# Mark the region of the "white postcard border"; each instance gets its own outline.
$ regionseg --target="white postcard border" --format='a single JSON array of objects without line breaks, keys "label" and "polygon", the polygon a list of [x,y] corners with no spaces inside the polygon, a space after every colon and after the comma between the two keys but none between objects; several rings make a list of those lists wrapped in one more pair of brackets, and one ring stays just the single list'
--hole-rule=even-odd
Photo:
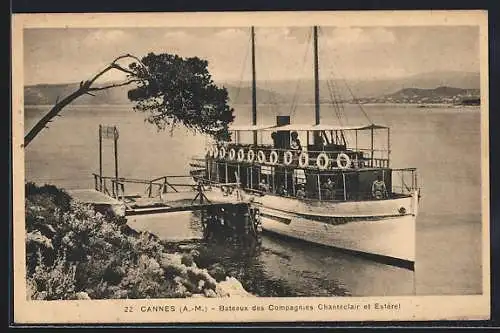
[{"label": "white postcard border", "polygon": [[[12,24],[12,78],[13,96],[12,100],[13,194],[14,307],[14,319],[16,323],[148,323],[221,322],[372,321],[489,319],[490,312],[489,182],[488,79],[488,38],[487,11],[371,11],[365,12],[294,12],[176,13],[26,14],[14,14]],[[337,26],[373,26],[480,25],[481,80],[482,225],[483,237],[482,255],[483,295],[457,296],[362,297],[265,298],[193,299],[59,301],[26,301],[25,266],[24,185],[24,154],[22,146],[24,130],[23,103],[23,28],[126,27],[185,27],[189,26],[232,27],[253,25],[258,26],[308,26],[326,24]],[[313,310],[293,310],[273,311],[268,307],[275,306],[311,306]],[[173,305],[175,312],[147,312],[147,306]],[[249,310],[219,311],[220,305],[247,306]],[[320,304],[333,304],[348,308],[337,310],[319,310]],[[398,309],[386,310],[375,309],[375,303],[397,305]],[[253,311],[252,306],[263,306],[265,311]],[[349,305],[353,306],[360,305],[359,309],[349,309]],[[194,311],[181,311],[186,307]],[[132,312],[124,311],[132,306]]]}]

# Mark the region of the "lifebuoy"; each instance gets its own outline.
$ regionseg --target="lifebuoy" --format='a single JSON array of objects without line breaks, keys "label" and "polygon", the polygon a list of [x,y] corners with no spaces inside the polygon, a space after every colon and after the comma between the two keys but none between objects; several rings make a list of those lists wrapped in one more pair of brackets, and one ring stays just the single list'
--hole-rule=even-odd
[{"label": "lifebuoy", "polygon": [[309,165],[309,157],[307,153],[302,152],[299,157],[299,166],[301,167],[305,167]]},{"label": "lifebuoy", "polygon": [[253,162],[255,158],[255,154],[253,150],[250,149],[247,154],[247,158],[248,162]]},{"label": "lifebuoy", "polygon": [[260,150],[259,150],[257,154],[257,159],[259,163],[264,163],[266,162],[266,158],[264,152]]},{"label": "lifebuoy", "polygon": [[238,161],[241,162],[243,161],[245,156],[244,151],[241,147],[238,151],[237,158]]},{"label": "lifebuoy", "polygon": [[217,146],[216,145],[213,149],[213,157],[216,158],[218,157],[219,150]]},{"label": "lifebuoy", "polygon": [[[341,153],[337,156],[336,163],[337,161],[337,166],[341,169],[346,169],[350,167],[351,163],[350,157],[346,154],[345,153]],[[345,162],[345,166],[342,162],[343,159]]]},{"label": "lifebuoy", "polygon": [[229,158],[230,160],[234,160],[236,155],[236,152],[234,148],[231,148],[229,152]]},{"label": "lifebuoy", "polygon": [[270,155],[270,163],[272,164],[276,164],[278,161],[278,155],[276,151],[274,150],[273,150]]},{"label": "lifebuoy", "polygon": [[219,157],[220,159],[224,159],[226,155],[226,149],[223,147],[222,146],[219,150]]},{"label": "lifebuoy", "polygon": [[286,151],[284,154],[284,160],[283,160],[285,165],[289,165],[291,164],[293,159],[293,155],[291,151]]},{"label": "lifebuoy", "polygon": [[317,167],[322,170],[324,170],[328,167],[329,163],[329,159],[326,153],[320,153],[317,158],[316,163]]}]

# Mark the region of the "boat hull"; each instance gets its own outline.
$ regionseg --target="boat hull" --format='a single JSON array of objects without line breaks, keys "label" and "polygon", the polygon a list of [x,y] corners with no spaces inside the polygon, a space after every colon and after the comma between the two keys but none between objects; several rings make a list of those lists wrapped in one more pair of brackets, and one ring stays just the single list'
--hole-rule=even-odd
[{"label": "boat hull", "polygon": [[361,218],[338,224],[332,224],[301,217],[294,217],[287,221],[278,215],[273,215],[268,209],[262,208],[262,226],[263,230],[283,236],[289,237],[321,245],[340,249],[369,257],[378,261],[413,269],[415,260],[415,216],[407,215],[399,217],[394,217],[367,219]]},{"label": "boat hull", "polygon": [[415,193],[412,195],[392,199],[378,200],[350,201],[329,201],[307,200],[300,200],[295,198],[270,195],[266,195],[261,197],[256,197],[255,201],[265,207],[276,210],[286,212],[292,212],[313,218],[318,217],[389,217],[410,214],[417,215],[418,201],[414,199],[419,193]]},{"label": "boat hull", "polygon": [[[410,196],[383,200],[332,202],[305,200],[300,200],[295,198],[270,195],[252,197],[252,201],[260,208],[261,213],[262,229],[268,232],[320,245],[339,249],[368,257],[375,260],[407,268],[414,269],[415,257],[415,226],[418,209],[418,190]],[[211,200],[230,202],[236,202],[237,198],[233,195],[222,195],[216,192],[210,191],[206,193]]]}]

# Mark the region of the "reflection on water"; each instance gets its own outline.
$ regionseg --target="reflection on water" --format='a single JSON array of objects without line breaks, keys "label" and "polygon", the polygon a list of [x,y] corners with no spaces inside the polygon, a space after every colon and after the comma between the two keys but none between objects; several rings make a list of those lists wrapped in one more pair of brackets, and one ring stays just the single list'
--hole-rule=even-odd
[{"label": "reflection on water", "polygon": [[[254,293],[260,295],[393,295],[409,295],[414,291],[413,279],[417,294],[476,294],[481,292],[481,222],[480,115],[477,109],[418,108],[410,106],[365,105],[365,110],[373,122],[391,126],[391,167],[418,167],[422,192],[420,211],[417,221],[417,251],[415,276],[406,270],[375,263],[300,242],[280,239],[264,235],[261,247],[252,254],[242,256],[242,248],[202,243],[197,219],[189,213],[176,213],[169,216],[132,217],[129,223],[133,227],[150,231],[170,241],[178,242],[189,239],[207,249],[214,260],[220,260]],[[67,107],[61,115],[29,145],[25,153],[26,179],[42,183],[50,183],[67,188],[93,188],[92,173],[98,170],[98,150],[97,129],[99,124],[117,125],[120,132],[119,146],[120,176],[138,178],[154,178],[166,175],[186,174],[190,157],[202,153],[206,139],[200,135],[194,135],[179,127],[171,137],[168,132],[159,132],[152,126],[144,123],[144,115],[123,106],[93,107]],[[292,116],[292,123],[313,123],[314,106],[301,105]],[[25,112],[25,125],[27,130],[47,111],[48,107],[26,107]],[[113,174],[112,142],[104,142],[104,174]],[[259,114],[258,123],[273,124],[277,113],[284,111],[275,108]],[[237,123],[246,123],[250,118],[250,106],[235,106]],[[359,123],[354,107],[346,104],[345,113],[349,124]],[[335,113],[324,104],[322,116],[325,123],[336,122]]]},{"label": "reflection on water", "polygon": [[261,244],[253,247],[244,247],[237,242],[220,242],[214,241],[206,242],[202,240],[202,227],[198,213],[184,213],[135,216],[129,218],[129,226],[137,230],[146,230],[152,232],[172,245],[183,246],[187,244],[201,253],[206,266],[218,263],[222,265],[227,275],[237,278],[249,292],[261,296],[269,297],[276,296],[284,297],[291,296],[350,296],[411,295],[414,291],[413,272],[403,269],[377,263],[323,247],[319,248],[301,241],[279,238],[264,233]]}]

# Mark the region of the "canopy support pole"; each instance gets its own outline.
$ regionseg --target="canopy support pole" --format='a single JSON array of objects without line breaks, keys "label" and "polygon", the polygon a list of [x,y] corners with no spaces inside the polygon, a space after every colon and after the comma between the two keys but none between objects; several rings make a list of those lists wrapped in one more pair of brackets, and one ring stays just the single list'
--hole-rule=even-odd
[{"label": "canopy support pole", "polygon": [[389,169],[390,165],[390,155],[391,151],[390,138],[390,128],[387,128],[387,166]]},{"label": "canopy support pole", "polygon": [[346,185],[345,173],[342,173],[343,181],[343,187],[344,201],[347,201]]},{"label": "canopy support pole", "polygon": [[374,165],[374,130],[372,126],[371,131],[371,167],[375,166]]},{"label": "canopy support pole", "polygon": [[358,131],[356,128],[355,133],[355,149],[357,152],[358,148]]},{"label": "canopy support pole", "polygon": [[227,162],[224,163],[225,167],[225,182],[228,183],[230,182],[228,178],[229,174],[228,173],[228,167]]},{"label": "canopy support pole", "polygon": [[318,172],[317,176],[318,190],[318,198],[321,202],[322,199],[321,194],[321,186],[320,179],[320,175]]},{"label": "canopy support pole", "polygon": [[249,167],[250,171],[250,187],[251,189],[255,188],[253,186],[253,166],[251,166]]}]

